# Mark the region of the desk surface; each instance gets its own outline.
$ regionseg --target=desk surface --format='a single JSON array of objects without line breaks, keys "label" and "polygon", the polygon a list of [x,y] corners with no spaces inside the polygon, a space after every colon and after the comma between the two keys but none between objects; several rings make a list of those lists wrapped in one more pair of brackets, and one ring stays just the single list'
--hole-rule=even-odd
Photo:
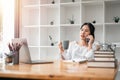
[{"label": "desk surface", "polygon": [[18,65],[4,65],[6,66],[0,65],[0,77],[11,78],[16,78],[33,79],[49,79],[53,80],[57,79],[62,80],[84,80],[82,79],[87,80],[114,80],[115,77],[117,72],[117,67],[116,69],[104,68],[88,68],[86,63],[81,63],[83,64],[73,62],[71,63],[65,63],[61,61],[55,61],[54,63],[46,64],[25,64],[21,63]]}]

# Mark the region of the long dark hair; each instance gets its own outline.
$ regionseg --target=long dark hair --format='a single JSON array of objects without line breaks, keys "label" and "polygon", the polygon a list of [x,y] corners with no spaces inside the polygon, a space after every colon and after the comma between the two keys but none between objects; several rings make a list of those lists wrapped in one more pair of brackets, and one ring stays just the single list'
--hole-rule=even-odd
[{"label": "long dark hair", "polygon": [[93,24],[89,22],[86,23],[84,23],[81,27],[80,29],[82,29],[83,26],[86,25],[89,27],[90,31],[90,35],[94,36],[92,37],[95,38],[94,31],[95,33],[95,28]]}]

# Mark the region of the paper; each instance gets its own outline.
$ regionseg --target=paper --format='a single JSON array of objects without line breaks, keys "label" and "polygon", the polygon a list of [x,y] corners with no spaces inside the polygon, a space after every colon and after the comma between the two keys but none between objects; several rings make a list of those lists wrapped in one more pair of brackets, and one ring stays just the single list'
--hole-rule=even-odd
[{"label": "paper", "polygon": [[64,60],[62,61],[67,63],[70,62],[83,62],[87,61],[84,57],[83,59],[78,59],[68,60]]},{"label": "paper", "polygon": [[88,61],[84,58],[80,59],[73,59],[74,62],[83,62]]}]

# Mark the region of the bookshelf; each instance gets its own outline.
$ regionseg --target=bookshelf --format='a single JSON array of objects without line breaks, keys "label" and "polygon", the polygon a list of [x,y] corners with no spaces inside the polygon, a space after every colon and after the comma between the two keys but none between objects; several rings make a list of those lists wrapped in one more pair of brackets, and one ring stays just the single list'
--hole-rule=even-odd
[{"label": "bookshelf", "polygon": [[[120,41],[120,38],[118,37],[120,33],[120,22],[116,23],[112,20],[114,16],[120,16],[120,1],[118,0],[75,0],[75,2],[72,2],[72,0],[54,0],[54,4],[53,2],[52,4],[53,0],[20,0],[20,27],[20,37],[22,37],[27,38],[31,53],[32,58],[33,60],[38,59],[57,59],[59,58],[59,54],[58,43],[57,43],[53,46],[51,46],[51,42],[49,38],[49,35],[52,36],[53,42],[58,42],[64,40],[71,40],[69,41],[77,40],[78,42],[79,38],[79,30],[81,25],[85,22],[93,22],[95,19],[96,23],[94,25],[96,29],[95,34],[96,41],[103,42],[101,43],[107,42],[111,42],[111,43]],[[71,24],[69,21],[72,17],[74,21],[74,24]]]}]

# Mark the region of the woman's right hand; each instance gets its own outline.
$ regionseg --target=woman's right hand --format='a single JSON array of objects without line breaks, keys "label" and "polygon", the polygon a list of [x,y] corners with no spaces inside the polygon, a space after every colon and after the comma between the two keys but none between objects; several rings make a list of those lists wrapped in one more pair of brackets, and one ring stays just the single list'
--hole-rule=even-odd
[{"label": "woman's right hand", "polygon": [[58,46],[59,46],[60,52],[61,53],[65,52],[64,51],[62,44],[62,42],[60,42]]}]

